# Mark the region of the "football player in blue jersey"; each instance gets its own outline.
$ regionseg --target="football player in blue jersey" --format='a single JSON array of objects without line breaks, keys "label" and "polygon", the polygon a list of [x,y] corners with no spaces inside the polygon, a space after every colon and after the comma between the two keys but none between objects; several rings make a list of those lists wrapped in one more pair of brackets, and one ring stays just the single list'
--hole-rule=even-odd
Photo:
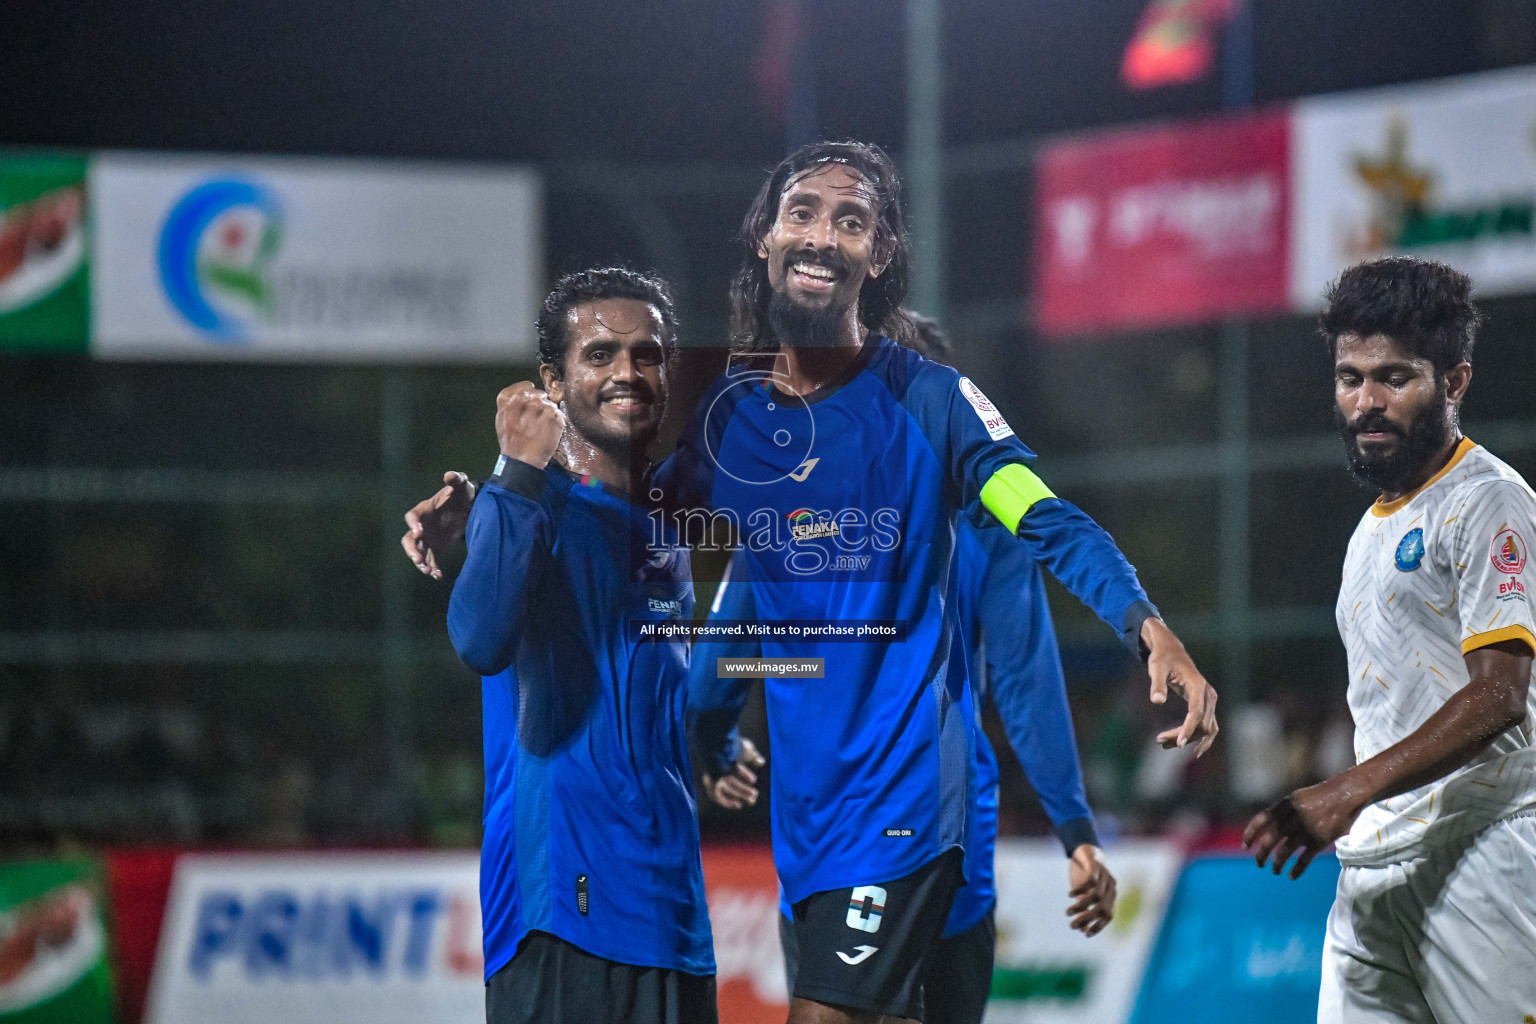
[{"label": "football player in blue jersey", "polygon": [[[489,1024],[711,1024],[717,1019],[712,944],[705,904],[693,780],[685,741],[686,639],[641,640],[629,624],[690,618],[693,598],[688,553],[663,534],[633,497],[643,490],[644,454],[660,424],[667,394],[667,365],[678,330],[672,300],[662,281],[631,271],[607,268],[565,276],[545,300],[538,324],[543,389],[522,381],[499,394],[495,427],[502,455],[478,495],[456,478],[439,501],[460,524],[468,501],[467,557],[454,585],[448,616],[449,634],[464,663],[483,675],[486,782],[481,881]],[[418,519],[405,540],[423,565],[426,553]]]},{"label": "football player in blue jersey", "polygon": [[1167,745],[1208,747],[1216,735],[1215,694],[1146,597],[1132,568],[1101,528],[1050,491],[1029,468],[1033,456],[974,383],[900,345],[914,330],[902,308],[910,251],[901,216],[899,180],[888,157],[875,146],[823,142],[794,152],[769,175],[744,220],[744,261],[733,290],[735,343],[750,358],[725,373],[706,396],[673,453],[651,476],[653,498],[686,512],[681,523],[725,520],[739,541],[758,614],[765,620],[843,628],[871,622],[904,624],[901,642],[855,642],[790,633],[762,639],[764,656],[822,660],[824,678],[769,678],[766,688],[770,741],[776,759],[771,811],[776,868],[793,912],[799,967],[789,1024],[923,1019],[922,980],[961,883],[974,789],[975,714],[963,645],[956,644],[958,589],[952,570],[956,519],[1002,526],[1133,648],[1147,655],[1154,703],[1180,691],[1190,706],[1183,722],[1158,737]]},{"label": "football player in blue jersey", "polygon": [[[1117,883],[1102,858],[1084,791],[1063,674],[1041,574],[1024,549],[1000,528],[979,529],[962,519],[957,527],[956,560],[960,630],[980,711],[981,699],[991,692],[1013,745],[1069,857],[1069,907],[1073,929],[1095,936],[1112,920]],[[997,835],[998,765],[987,737],[978,729],[974,750],[977,785],[965,858],[967,883],[959,890],[923,978],[925,1024],[981,1024],[990,990],[996,940],[994,858]],[[757,802],[757,771],[765,762],[750,740],[740,736],[735,726],[749,690],[745,678],[719,672],[717,658],[758,658],[761,646],[753,638],[695,645],[690,671],[689,718],[705,761],[705,791],[715,803],[736,810]],[[743,564],[734,556],[710,609],[712,622],[750,621],[757,618]],[[947,363],[951,355],[948,339],[933,319],[911,314],[917,334],[912,347],[928,358]],[[791,909],[781,895],[780,931],[790,992],[795,989],[799,958]]]}]

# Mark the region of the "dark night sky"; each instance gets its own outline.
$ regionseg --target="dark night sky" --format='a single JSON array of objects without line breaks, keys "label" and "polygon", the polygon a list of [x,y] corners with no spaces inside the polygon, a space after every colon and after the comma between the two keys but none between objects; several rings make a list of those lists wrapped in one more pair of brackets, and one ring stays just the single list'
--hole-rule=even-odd
[{"label": "dark night sky", "polygon": [[[328,0],[92,0],[76,3],[11,0],[0,39],[0,143],[488,158],[570,158],[763,165],[780,156],[784,138],[759,103],[750,67],[763,19],[759,0],[624,0],[521,3],[510,0],[379,0],[346,4]],[[1115,76],[1120,54],[1147,0],[947,0],[947,137],[960,144],[1137,119],[1207,112],[1219,106],[1219,79],[1140,95],[1127,92]],[[1536,38],[1510,48],[1488,43],[1492,12],[1519,0],[1256,0],[1257,93],[1259,101],[1464,72],[1533,56]],[[899,0],[824,0],[809,4],[813,74],[822,130],[901,146],[904,120],[902,6]]]}]

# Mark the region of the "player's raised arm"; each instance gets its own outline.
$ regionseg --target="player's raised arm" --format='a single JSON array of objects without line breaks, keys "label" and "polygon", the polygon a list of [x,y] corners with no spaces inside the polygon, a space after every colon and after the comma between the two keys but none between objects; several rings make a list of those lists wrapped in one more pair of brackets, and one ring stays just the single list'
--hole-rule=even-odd
[{"label": "player's raised arm", "polygon": [[505,389],[498,397],[496,428],[501,450],[496,469],[470,512],[467,535],[468,553],[449,602],[448,627],[454,647],[466,665],[485,676],[500,672],[512,662],[522,627],[535,559],[548,552],[550,521],[542,502],[545,479],[544,469],[558,446],[566,418],[544,393],[525,381]]},{"label": "player's raised arm", "polygon": [[1218,732],[1215,691],[1200,673],[1182,644],[1147,598],[1134,570],[1106,531],[1074,505],[1055,496],[1025,464],[1014,462],[1000,467],[982,488],[981,503],[1025,544],[1032,556],[1111,627],[1117,627],[1124,643],[1145,655],[1150,681],[1150,700],[1155,704],[1166,703],[1170,689],[1186,698],[1187,710],[1183,723],[1156,736],[1165,749],[1195,743],[1197,756],[1208,750]]},{"label": "player's raised arm", "polygon": [[1057,497],[1028,466],[1035,454],[1022,444],[998,411],[972,382],[932,363],[921,366],[911,383],[907,403],[928,438],[947,453],[949,475],[962,497],[964,512],[978,522],[991,515],[1024,543],[1032,556],[1115,631],[1130,649],[1146,655],[1152,703],[1163,704],[1171,689],[1185,697],[1188,712],[1180,725],[1157,735],[1165,748],[1195,743],[1197,756],[1207,751],[1217,735],[1216,692],[1199,671],[1175,634],[1164,624],[1139,583],[1135,571],[1106,531],[1073,505]]}]

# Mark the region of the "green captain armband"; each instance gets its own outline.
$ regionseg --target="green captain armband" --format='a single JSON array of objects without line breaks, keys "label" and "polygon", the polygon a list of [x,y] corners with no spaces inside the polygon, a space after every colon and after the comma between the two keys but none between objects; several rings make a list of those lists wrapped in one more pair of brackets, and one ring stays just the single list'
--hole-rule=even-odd
[{"label": "green captain armband", "polygon": [[982,488],[980,495],[981,502],[1012,533],[1016,534],[1019,524],[1030,509],[1040,500],[1055,497],[1054,493],[1023,463],[1009,463],[997,470]]}]

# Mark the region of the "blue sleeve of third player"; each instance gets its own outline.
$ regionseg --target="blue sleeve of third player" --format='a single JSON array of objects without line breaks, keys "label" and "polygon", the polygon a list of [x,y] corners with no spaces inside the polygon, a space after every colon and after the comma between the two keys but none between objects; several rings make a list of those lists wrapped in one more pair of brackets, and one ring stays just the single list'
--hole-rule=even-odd
[{"label": "blue sleeve of third player", "polygon": [[[697,742],[709,775],[718,777],[728,772],[738,756],[740,748],[738,722],[750,689],[750,679],[718,678],[716,658],[746,658],[760,656],[760,644],[756,639],[744,638],[737,640],[714,641],[702,640],[695,644],[690,663],[688,706],[689,727]],[[756,620],[757,614],[743,555],[738,551],[730,561],[711,607],[708,621]]]},{"label": "blue sleeve of third player", "polygon": [[530,593],[538,574],[538,563],[550,550],[553,524],[542,501],[545,473],[521,462],[508,460],[502,470],[482,487],[470,512],[466,535],[467,555],[452,592],[448,613],[448,630],[456,652],[467,666],[482,675],[494,675],[510,667],[525,625]]},{"label": "blue sleeve of third player", "polygon": [[1086,797],[1062,666],[1041,572],[1022,546],[1002,528],[975,531],[986,559],[985,582],[977,604],[984,640],[989,686],[1010,742],[1068,854],[1081,844],[1099,845],[1092,816]]}]

